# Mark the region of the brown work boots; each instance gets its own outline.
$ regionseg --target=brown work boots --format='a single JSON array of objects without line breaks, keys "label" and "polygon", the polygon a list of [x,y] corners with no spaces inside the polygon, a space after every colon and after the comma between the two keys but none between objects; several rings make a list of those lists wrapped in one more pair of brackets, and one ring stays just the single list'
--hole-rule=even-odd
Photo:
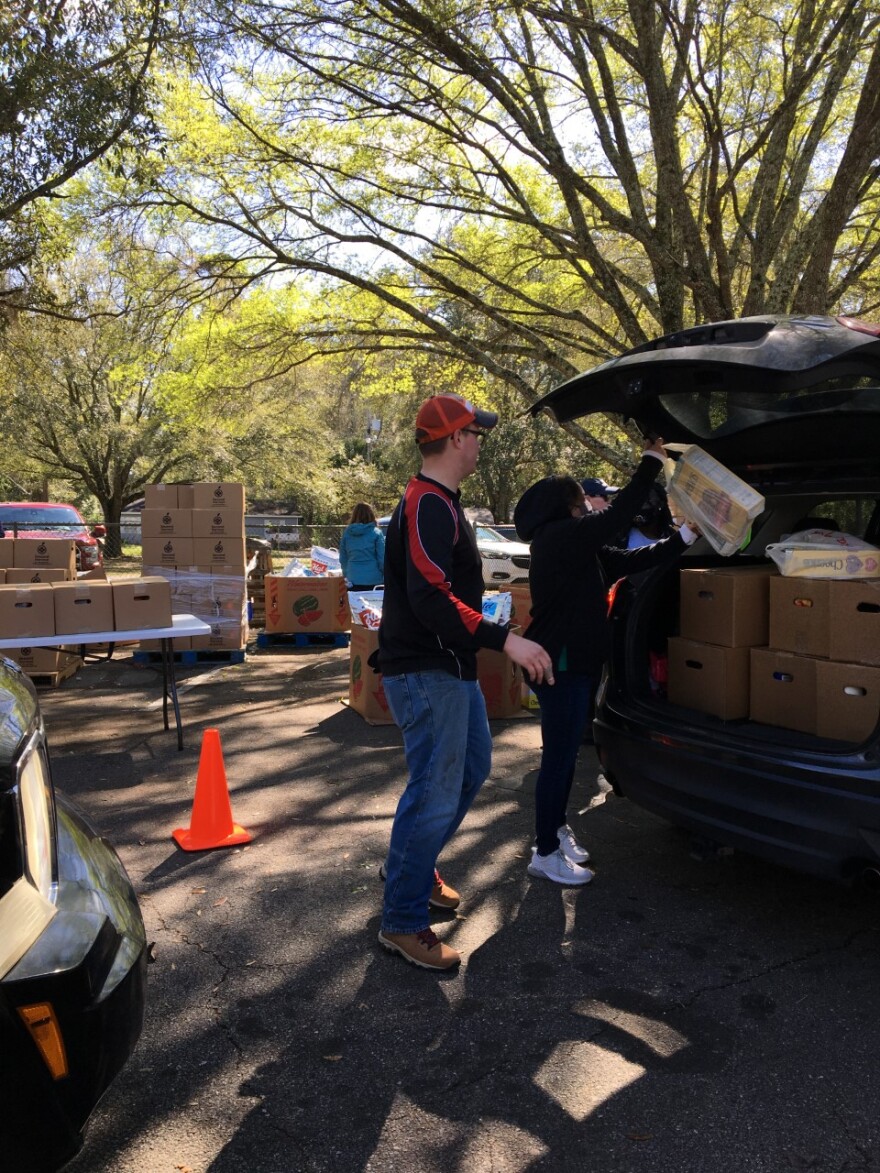
[{"label": "brown work boots", "polygon": [[388,951],[397,953],[418,967],[433,970],[448,970],[459,964],[462,956],[455,950],[441,942],[429,927],[417,933],[402,934],[379,931],[378,936],[379,943]]}]

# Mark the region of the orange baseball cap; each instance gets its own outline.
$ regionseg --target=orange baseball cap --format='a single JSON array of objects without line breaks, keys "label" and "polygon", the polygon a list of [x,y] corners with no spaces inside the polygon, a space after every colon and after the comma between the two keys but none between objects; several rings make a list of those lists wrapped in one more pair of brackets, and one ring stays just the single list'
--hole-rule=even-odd
[{"label": "orange baseball cap", "polygon": [[419,445],[452,435],[455,431],[474,423],[481,429],[488,431],[498,423],[498,417],[496,413],[476,408],[468,401],[454,394],[441,394],[429,398],[422,405],[416,418],[416,440]]}]

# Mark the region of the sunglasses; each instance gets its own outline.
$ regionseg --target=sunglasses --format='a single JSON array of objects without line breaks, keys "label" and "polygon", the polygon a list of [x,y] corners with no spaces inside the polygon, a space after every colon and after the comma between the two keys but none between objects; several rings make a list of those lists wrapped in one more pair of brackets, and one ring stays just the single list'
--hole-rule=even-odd
[{"label": "sunglasses", "polygon": [[461,431],[473,435],[478,438],[478,443],[481,444],[483,440],[487,437],[488,433],[486,432],[468,428],[462,428]]}]

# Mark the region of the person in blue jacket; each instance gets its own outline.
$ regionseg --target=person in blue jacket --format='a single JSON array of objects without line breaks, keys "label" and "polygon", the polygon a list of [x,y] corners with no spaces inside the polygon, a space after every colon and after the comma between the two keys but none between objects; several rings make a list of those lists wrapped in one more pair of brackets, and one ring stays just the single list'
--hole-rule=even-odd
[{"label": "person in blue jacket", "polygon": [[385,538],[377,523],[374,511],[367,503],[359,502],[353,508],[349,522],[341,537],[339,548],[339,555],[343,574],[350,584],[352,590],[371,590],[384,581]]}]

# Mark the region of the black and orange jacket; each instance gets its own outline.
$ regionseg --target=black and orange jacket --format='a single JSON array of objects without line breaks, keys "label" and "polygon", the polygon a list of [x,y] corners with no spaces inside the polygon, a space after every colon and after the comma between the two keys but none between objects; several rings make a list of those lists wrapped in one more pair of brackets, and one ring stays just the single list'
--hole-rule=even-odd
[{"label": "black and orange jacket", "polygon": [[482,618],[482,566],[473,528],[461,509],[460,495],[419,473],[411,479],[389,522],[386,538],[383,615],[379,631],[379,668],[388,676],[439,669],[465,680],[476,680],[476,652],[480,647],[502,650],[507,634],[507,626],[489,623]]}]

